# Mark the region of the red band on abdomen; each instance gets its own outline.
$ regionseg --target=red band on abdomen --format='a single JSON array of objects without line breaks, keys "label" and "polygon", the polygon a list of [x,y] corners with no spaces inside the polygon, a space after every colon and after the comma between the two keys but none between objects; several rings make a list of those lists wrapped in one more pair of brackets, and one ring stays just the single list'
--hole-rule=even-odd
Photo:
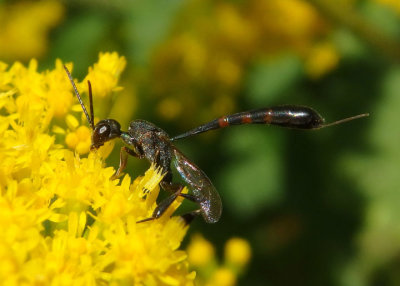
[{"label": "red band on abdomen", "polygon": [[226,117],[222,117],[218,119],[218,121],[219,127],[223,128],[229,126],[229,123]]}]

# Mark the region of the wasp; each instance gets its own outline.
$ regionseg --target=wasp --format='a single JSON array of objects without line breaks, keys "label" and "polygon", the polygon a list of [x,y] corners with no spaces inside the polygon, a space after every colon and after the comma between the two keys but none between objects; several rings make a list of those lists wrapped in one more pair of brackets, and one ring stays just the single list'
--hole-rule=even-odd
[{"label": "wasp", "polygon": [[[68,68],[64,67],[92,131],[91,151],[97,149],[110,140],[120,137],[125,144],[120,151],[120,162],[117,170],[111,179],[116,179],[121,175],[126,166],[129,155],[140,159],[144,159],[162,168],[165,175],[160,183],[160,187],[171,194],[160,202],[153,212],[151,217],[138,221],[138,223],[158,219],[168,208],[179,195],[199,205],[199,209],[182,216],[188,222],[200,214],[207,223],[216,223],[220,218],[222,211],[222,205],[220,197],[215,187],[205,173],[185,156],[173,143],[174,141],[205,132],[235,125],[254,124],[265,124],[297,129],[315,130],[361,118],[370,115],[366,113],[350,117],[326,124],[320,114],[310,107],[294,105],[287,105],[262,108],[233,114],[221,117],[174,137],[170,137],[164,130],[145,120],[138,119],[130,122],[128,131],[122,131],[119,122],[113,119],[103,119],[94,125],[94,116],[91,84],[88,80],[88,89],[90,108],[90,116],[83,102]],[[171,163],[175,167],[182,178],[189,186],[190,194],[182,193],[183,185],[172,182]]]}]

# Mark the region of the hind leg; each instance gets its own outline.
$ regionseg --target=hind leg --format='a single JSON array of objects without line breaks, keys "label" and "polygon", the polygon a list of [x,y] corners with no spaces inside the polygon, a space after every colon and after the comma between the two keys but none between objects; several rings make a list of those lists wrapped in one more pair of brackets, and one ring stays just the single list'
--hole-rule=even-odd
[{"label": "hind leg", "polygon": [[200,215],[201,215],[201,209],[200,209],[184,214],[181,216],[183,220],[184,220],[187,225],[191,223],[194,219],[196,217]]},{"label": "hind leg", "polygon": [[[164,183],[166,184],[161,183],[162,187],[166,190],[174,193],[163,200],[159,203],[153,212],[151,217],[138,221],[136,222],[139,223],[146,222],[160,218],[174,201],[175,201],[178,196],[180,196],[194,202],[198,203],[198,199],[192,195],[186,194],[181,193],[183,186],[178,184],[172,184]],[[201,209],[200,209],[187,213],[181,216],[187,225],[197,216],[201,214]],[[165,186],[169,186],[166,189]]]},{"label": "hind leg", "polygon": [[156,219],[160,218],[180,194],[183,188],[183,186],[178,186],[180,187],[176,187],[177,189],[174,193],[163,200],[159,203],[153,212],[151,217],[138,221],[136,222],[139,223],[140,223]]},{"label": "hind leg", "polygon": [[172,193],[177,193],[175,192],[179,191],[178,195],[193,202],[198,203],[201,201],[196,197],[193,195],[189,194],[181,193],[181,191],[183,188],[183,186],[179,184],[172,183],[167,181],[162,181],[160,184],[161,187],[165,190]]}]

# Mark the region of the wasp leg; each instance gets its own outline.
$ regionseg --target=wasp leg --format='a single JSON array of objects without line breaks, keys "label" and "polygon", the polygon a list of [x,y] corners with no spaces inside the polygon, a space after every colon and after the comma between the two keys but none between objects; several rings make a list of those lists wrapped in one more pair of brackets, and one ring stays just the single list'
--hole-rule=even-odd
[{"label": "wasp leg", "polygon": [[[201,209],[199,209],[185,214],[180,217],[184,220],[184,221],[186,225],[189,225],[194,219],[196,217],[200,215],[201,215]],[[179,196],[198,204],[202,201],[199,198],[194,196],[195,195],[180,193]]]},{"label": "wasp leg", "polygon": [[134,150],[128,148],[128,147],[125,146],[121,148],[120,155],[120,162],[119,166],[117,170],[110,179],[113,180],[119,178],[122,174],[123,170],[125,169],[127,164],[128,156],[129,155],[136,157],[140,157],[139,156]]},{"label": "wasp leg", "polygon": [[184,221],[186,225],[188,225],[192,222],[194,218],[200,215],[201,215],[201,209],[199,209],[194,211],[193,211],[185,214],[180,217],[184,220]]},{"label": "wasp leg", "polygon": [[160,181],[160,186],[166,191],[173,193],[181,192],[183,188],[183,186],[179,184],[174,183],[166,181],[162,181],[161,183]]},{"label": "wasp leg", "polygon": [[[183,187],[182,185],[169,182],[165,181],[162,181],[160,184],[161,187],[165,190],[173,193],[177,192],[181,189],[183,189]],[[193,195],[189,194],[186,194],[179,192],[178,195],[193,202],[198,203],[201,201],[201,200]]]},{"label": "wasp leg", "polygon": [[200,203],[202,201],[199,198],[194,196],[195,195],[180,193],[179,196],[180,196],[191,201],[196,203]]},{"label": "wasp leg", "polygon": [[169,196],[159,203],[158,205],[153,212],[152,216],[149,218],[144,219],[136,222],[139,223],[140,223],[156,219],[160,218],[168,208],[175,200],[180,194],[183,188],[181,185],[180,188],[173,194]]}]

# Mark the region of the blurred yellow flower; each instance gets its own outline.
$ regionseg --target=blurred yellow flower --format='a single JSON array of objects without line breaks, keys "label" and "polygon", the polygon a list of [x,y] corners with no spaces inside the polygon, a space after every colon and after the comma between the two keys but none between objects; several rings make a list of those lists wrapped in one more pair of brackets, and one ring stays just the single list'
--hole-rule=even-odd
[{"label": "blurred yellow flower", "polygon": [[62,20],[64,13],[64,8],[61,1],[45,0],[47,1],[15,1],[0,5],[0,44],[0,58],[10,60],[27,60],[33,57],[41,57],[46,52],[48,45],[48,34],[51,28],[55,26]]},{"label": "blurred yellow flower", "polygon": [[[0,79],[7,79],[0,92],[0,107],[3,111],[0,116],[0,222],[2,229],[0,236],[0,256],[1,262],[0,279],[4,285],[125,285],[129,284],[144,285],[192,285],[196,273],[188,271],[187,253],[178,249],[188,227],[180,217],[170,217],[184,199],[178,198],[160,219],[140,224],[135,222],[151,215],[157,204],[156,199],[159,192],[159,183],[163,177],[162,170],[152,165],[143,177],[136,178],[132,184],[129,176],[125,176],[121,182],[109,179],[116,170],[104,167],[105,152],[101,149],[85,158],[67,149],[56,140],[57,136],[66,134],[61,126],[53,125],[54,113],[50,98],[50,90],[61,88],[69,81],[55,80],[61,62],[57,62],[55,70],[38,73],[36,61],[32,61],[27,68],[18,63],[0,70]],[[66,129],[71,131],[65,140],[71,145],[89,141],[90,131],[88,127],[79,125],[75,117],[65,112]],[[49,130],[58,131],[54,135]]]},{"label": "blurred yellow flower", "polygon": [[232,49],[242,56],[249,56],[249,54],[256,49],[255,43],[258,41],[259,34],[258,28],[253,21],[249,21],[246,10],[231,4],[222,2],[215,6],[216,33],[218,33],[218,39],[214,39],[222,46]]},{"label": "blurred yellow flower", "polygon": [[190,244],[187,249],[188,257],[188,259],[190,263],[193,267],[200,267],[205,265],[209,263],[214,259],[215,251],[215,250],[212,244],[208,241],[204,239],[201,235],[197,234],[192,237]]},{"label": "blurred yellow flower", "polygon": [[[339,56],[337,52],[322,47],[318,44],[327,37],[331,30],[326,21],[312,4],[304,0],[262,0],[219,2],[203,0],[192,0],[187,2],[174,32],[157,51],[152,59],[151,66],[152,92],[167,102],[179,102],[181,107],[179,112],[174,112],[174,105],[164,104],[157,112],[166,120],[171,120],[192,115],[194,108],[198,110],[200,122],[203,116],[209,118],[221,116],[221,114],[208,107],[223,103],[219,97],[227,97],[231,98],[227,105],[220,108],[228,113],[234,110],[236,101],[234,97],[238,96],[243,89],[247,70],[258,59],[279,57],[283,54],[293,53],[302,59],[310,77],[319,77],[336,67]],[[196,15],[191,18],[186,15]]]},{"label": "blurred yellow flower", "polygon": [[225,258],[227,262],[228,263],[241,266],[246,265],[249,261],[251,257],[251,249],[249,243],[245,240],[241,238],[233,238],[229,239],[225,246]]},{"label": "blurred yellow flower", "polygon": [[205,285],[208,286],[231,286],[236,285],[237,276],[236,275],[231,269],[222,267],[222,268],[217,269],[211,278]]},{"label": "blurred yellow flower", "polygon": [[182,104],[177,100],[173,98],[167,98],[163,100],[158,104],[157,109],[161,116],[162,116],[167,119],[171,119],[175,118],[181,113],[182,109]]},{"label": "blurred yellow flower", "polygon": [[223,57],[215,62],[215,73],[216,79],[217,79],[223,84],[228,87],[233,86],[239,82],[241,77],[241,68],[238,63],[233,60],[225,59]]},{"label": "blurred yellow flower", "polygon": [[305,63],[305,68],[310,77],[316,79],[324,75],[328,72],[332,70],[338,65],[339,61],[339,54],[333,44],[329,42],[324,42],[314,46],[310,51]]},{"label": "blurred yellow flower", "polygon": [[225,245],[225,249],[224,258],[222,263],[218,262],[213,245],[199,234],[195,234],[192,238],[187,248],[188,258],[191,267],[193,267],[197,272],[197,276],[196,281],[198,285],[217,286],[229,286],[236,285],[238,277],[242,275],[251,257],[251,249],[249,243],[244,239],[235,237],[230,239]]},{"label": "blurred yellow flower", "polygon": [[262,1],[252,0],[250,6],[252,19],[258,26],[262,34],[261,38],[265,48],[272,52],[277,53],[287,50],[291,50],[300,53],[304,53],[311,45],[315,38],[322,35],[326,30],[326,25],[316,9],[307,1],[299,0],[260,0]]}]

